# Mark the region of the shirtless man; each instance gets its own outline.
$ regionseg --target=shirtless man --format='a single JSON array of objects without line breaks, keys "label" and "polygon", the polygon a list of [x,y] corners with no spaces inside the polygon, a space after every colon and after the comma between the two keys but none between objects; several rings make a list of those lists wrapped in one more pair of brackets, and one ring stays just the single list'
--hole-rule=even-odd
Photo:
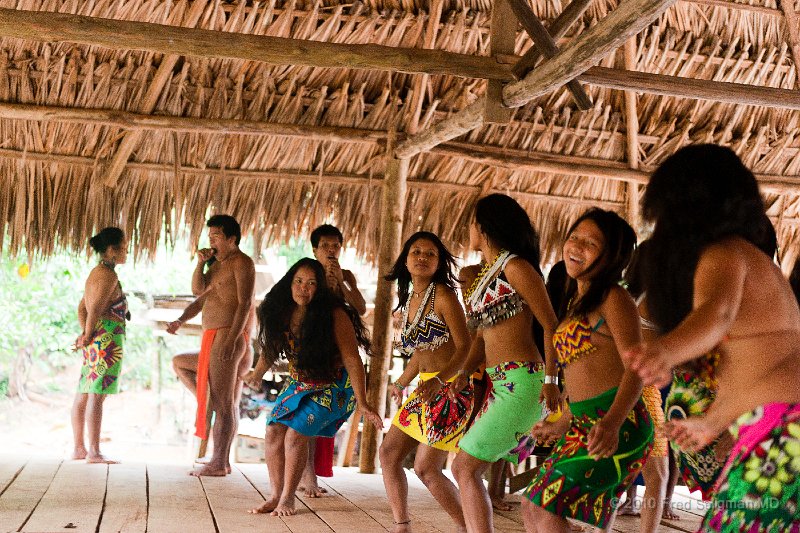
[{"label": "shirtless man", "polygon": [[[314,257],[322,264],[325,269],[327,283],[333,292],[340,296],[362,316],[366,313],[366,302],[358,288],[355,276],[350,270],[342,269],[338,261],[341,253],[343,242],[343,236],[340,230],[334,226],[325,223],[313,230],[310,236]],[[315,470],[315,457],[318,438],[310,440],[309,447],[309,457],[299,487],[308,497],[319,497],[328,491],[319,487]],[[327,445],[329,449],[326,453],[332,454],[332,444],[321,442],[320,446]]]},{"label": "shirtless man", "polygon": [[[203,338],[197,364],[196,382],[190,380],[187,386],[194,385],[198,403],[198,411],[195,423],[197,436],[205,438],[205,403],[207,382],[211,409],[217,414],[213,429],[214,450],[209,463],[189,474],[197,476],[225,476],[228,472],[228,460],[238,418],[236,398],[244,376],[252,365],[252,355],[247,338],[254,311],[254,293],[255,269],[252,259],[237,248],[242,234],[238,222],[227,215],[215,215],[207,221],[210,248],[199,250],[198,265],[193,276],[193,290],[199,294],[178,319],[167,324],[167,331],[174,334],[182,324],[202,311]],[[204,266],[212,257],[216,259],[204,274]]]}]

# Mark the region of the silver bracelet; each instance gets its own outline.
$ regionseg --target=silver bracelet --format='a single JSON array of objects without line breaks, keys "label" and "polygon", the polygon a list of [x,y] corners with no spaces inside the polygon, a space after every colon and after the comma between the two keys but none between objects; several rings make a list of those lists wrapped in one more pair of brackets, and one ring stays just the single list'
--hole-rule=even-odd
[{"label": "silver bracelet", "polygon": [[558,385],[559,383],[559,378],[557,375],[553,376],[549,375],[546,375],[544,379],[544,384],[551,384]]}]

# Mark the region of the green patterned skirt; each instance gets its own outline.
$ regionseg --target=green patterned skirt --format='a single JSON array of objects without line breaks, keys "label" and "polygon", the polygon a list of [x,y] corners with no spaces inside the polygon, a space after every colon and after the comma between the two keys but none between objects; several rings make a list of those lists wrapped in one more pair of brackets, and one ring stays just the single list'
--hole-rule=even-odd
[{"label": "green patterned skirt", "polygon": [[642,400],[638,401],[620,428],[618,449],[612,457],[596,460],[588,455],[587,449],[588,435],[591,429],[608,411],[616,397],[617,387],[587,400],[568,404],[573,416],[570,428],[555,446],[552,453],[543,463],[524,493],[531,502],[555,515],[565,518],[574,518],[599,528],[605,528],[622,494],[633,482],[641,470],[653,444],[654,428],[652,420]]},{"label": "green patterned skirt", "polygon": [[103,394],[117,394],[119,387],[119,377],[121,373],[123,354],[123,346],[125,335],[125,323],[108,319],[99,319],[96,325],[94,338],[82,349],[83,355],[83,361],[78,388],[78,393]]}]

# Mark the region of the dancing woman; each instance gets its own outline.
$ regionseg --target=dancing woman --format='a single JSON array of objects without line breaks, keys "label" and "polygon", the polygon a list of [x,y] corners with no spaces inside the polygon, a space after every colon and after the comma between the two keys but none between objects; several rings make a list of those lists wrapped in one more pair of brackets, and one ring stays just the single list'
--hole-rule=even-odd
[{"label": "dancing woman", "polygon": [[324,269],[317,260],[305,258],[296,262],[269,292],[257,310],[259,325],[258,340],[262,355],[256,367],[246,378],[246,383],[258,385],[265,373],[281,355],[289,361],[290,375],[267,422],[265,454],[273,497],[251,512],[270,513],[275,516],[295,515],[295,495],[308,455],[308,441],[315,436],[333,437],[357,405],[366,419],[380,429],[383,422],[374,408],[366,403],[365,374],[358,348],[370,349],[367,334],[358,314],[327,288]]},{"label": "dancing woman", "polygon": [[415,448],[414,471],[462,532],[466,527],[457,488],[442,472],[449,451],[458,451],[458,444],[472,411],[474,398],[471,383],[450,395],[451,382],[460,372],[469,348],[469,339],[464,314],[455,292],[456,281],[453,276],[454,258],[436,235],[428,232],[417,232],[407,240],[387,279],[398,282],[399,308],[402,312],[401,353],[412,358],[405,371],[389,390],[398,405],[402,400],[402,392],[419,373],[420,384],[398,411],[380,449],[380,457],[384,483],[392,510],[395,525],[392,531],[399,533],[411,530],[407,499],[409,486],[401,462]]},{"label": "dancing woman", "polygon": [[[89,244],[100,256],[100,263],[92,269],[85,283],[85,291],[78,308],[78,318],[82,331],[75,343],[76,349],[82,350],[83,360],[78,388],[72,408],[71,417],[74,439],[73,459],[85,459],[89,463],[115,463],[101,454],[99,444],[104,402],[106,395],[118,393],[123,354],[126,320],[130,318],[126,300],[115,269],[116,265],[126,263],[128,245],[123,231],[115,227],[106,227],[90,239]],[[84,439],[84,428],[88,434],[89,446],[87,450]]]},{"label": "dancing woman", "polygon": [[[468,324],[478,330],[467,360],[451,386],[451,392],[464,389],[468,376],[478,369],[484,358],[492,389],[482,411],[459,443],[461,450],[454,461],[452,469],[461,493],[463,511],[468,530],[472,532],[488,532],[493,530],[493,518],[490,498],[481,476],[491,464],[502,458],[517,462],[529,454],[532,444],[529,434],[532,427],[542,416],[541,400],[545,398],[549,407],[556,409],[561,394],[555,384],[546,385],[543,359],[534,342],[532,324],[535,318],[543,327],[545,338],[552,337],[555,318],[539,268],[538,237],[526,212],[516,201],[505,195],[493,194],[478,200],[470,230],[470,249],[481,252],[486,265],[467,291],[466,300]],[[545,343],[549,358],[553,357],[551,343]]]},{"label": "dancing woman", "polygon": [[625,368],[619,354],[641,342],[639,317],[634,299],[618,284],[632,255],[636,239],[633,229],[615,213],[593,208],[577,219],[569,231],[563,247],[563,257],[570,280],[553,340],[557,353],[557,364],[563,371],[569,403],[562,416],[557,422],[540,422],[533,430],[534,435],[547,438],[560,437],[551,455],[546,459],[524,493],[523,517],[527,531],[567,532],[569,528],[567,518],[573,518],[599,528],[610,528],[620,496],[638,475],[652,447],[653,423],[641,398],[642,382],[635,373]]},{"label": "dancing woman", "polygon": [[[655,224],[651,250],[644,259],[648,311],[666,334],[632,350],[626,355],[646,384],[662,385],[670,381],[673,368],[701,359],[701,365],[712,364],[718,396],[703,415],[668,422],[668,434],[682,449],[697,450],[707,446],[728,427],[736,442],[713,490],[712,501],[700,531],[800,532],[797,503],[800,492],[800,311],[789,283],[772,260],[775,239],[754,177],[732,150],[714,145],[687,146],[665,160],[652,176],[644,196],[643,214]],[[714,352],[715,358],[703,357]]]}]

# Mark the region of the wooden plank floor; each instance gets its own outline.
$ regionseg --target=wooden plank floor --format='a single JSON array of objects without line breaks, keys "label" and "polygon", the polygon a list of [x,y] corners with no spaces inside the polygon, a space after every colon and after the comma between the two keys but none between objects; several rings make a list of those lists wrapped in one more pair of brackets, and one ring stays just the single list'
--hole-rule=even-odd
[{"label": "wooden plank floor", "polygon": [[[284,518],[250,514],[246,511],[259,505],[271,493],[265,465],[236,464],[232,475],[222,478],[195,478],[187,475],[190,465],[129,463],[116,465],[89,465],[79,462],[37,457],[30,458],[0,455],[0,531],[47,532],[170,532],[209,533],[259,530],[274,533],[368,533],[389,531],[393,522],[380,476],[360,474],[353,468],[336,468],[334,478],[320,479],[330,494],[320,499],[298,497],[298,515]],[[409,499],[415,533],[448,533],[456,529],[414,474],[409,472]],[[704,511],[704,503],[689,497],[679,490],[672,501],[682,520],[662,523],[658,533],[695,532]],[[495,513],[495,526],[498,533],[524,532],[518,504],[514,511]],[[613,528],[617,533],[631,533],[640,531],[637,518],[620,517]],[[509,499],[519,503],[519,495],[513,495]]]}]

